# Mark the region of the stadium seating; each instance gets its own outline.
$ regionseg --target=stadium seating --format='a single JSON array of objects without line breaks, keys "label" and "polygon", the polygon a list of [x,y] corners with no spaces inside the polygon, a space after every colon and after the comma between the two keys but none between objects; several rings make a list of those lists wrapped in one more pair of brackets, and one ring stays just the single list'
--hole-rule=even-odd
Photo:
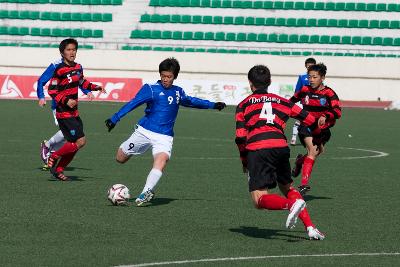
[{"label": "stadium seating", "polygon": [[26,19],[35,20],[39,19],[41,20],[64,21],[97,21],[108,22],[112,21],[112,13],[86,13],[54,12],[48,12],[30,11],[22,10],[24,11],[12,10],[0,10],[0,19]]},{"label": "stadium seating", "polygon": [[101,30],[79,29],[73,29],[65,28],[67,29],[55,28],[44,28],[32,27],[33,28],[26,27],[16,27],[12,26],[10,27],[4,26],[0,26],[0,35],[23,35],[40,36],[63,37],[70,37],[93,38],[103,38],[103,31]]},{"label": "stadium seating", "polygon": [[259,9],[282,10],[314,10],[333,11],[370,12],[400,12],[400,4],[390,3],[392,4],[380,3],[371,3],[337,2],[330,2],[292,1],[261,1],[221,0],[223,1],[215,0],[212,1],[208,0],[188,0],[184,1],[174,0],[150,0],[150,6],[171,7],[192,7],[213,8],[217,8],[221,7],[225,8],[246,9]]},{"label": "stadium seating", "polygon": [[65,5],[69,4],[78,5],[122,5],[122,0],[0,0],[0,2],[7,3],[17,3],[38,4],[60,4]]}]

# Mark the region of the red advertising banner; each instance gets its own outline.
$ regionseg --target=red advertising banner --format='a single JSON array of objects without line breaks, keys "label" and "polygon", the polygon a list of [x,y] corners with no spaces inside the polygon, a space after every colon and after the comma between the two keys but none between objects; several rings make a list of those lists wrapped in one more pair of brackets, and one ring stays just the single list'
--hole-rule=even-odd
[{"label": "red advertising banner", "polygon": [[[93,93],[96,101],[113,101],[124,102],[128,101],[134,97],[142,85],[142,79],[134,78],[110,78],[88,77],[88,80],[93,83],[102,86],[106,91],[105,95],[95,90]],[[39,77],[35,76],[11,75],[0,75],[0,99],[38,99],[36,91],[37,85],[37,81]],[[79,89],[79,98],[84,101],[87,97]],[[46,99],[49,100],[49,97],[47,93],[47,84],[45,90]]]}]

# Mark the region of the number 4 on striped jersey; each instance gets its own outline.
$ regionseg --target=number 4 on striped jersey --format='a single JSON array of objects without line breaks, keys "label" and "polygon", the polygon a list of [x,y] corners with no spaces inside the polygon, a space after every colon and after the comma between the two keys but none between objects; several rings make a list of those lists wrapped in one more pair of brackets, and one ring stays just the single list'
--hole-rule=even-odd
[{"label": "number 4 on striped jersey", "polygon": [[266,124],[274,124],[275,114],[273,113],[272,106],[271,102],[265,102],[263,105],[259,118],[262,118],[267,120]]}]

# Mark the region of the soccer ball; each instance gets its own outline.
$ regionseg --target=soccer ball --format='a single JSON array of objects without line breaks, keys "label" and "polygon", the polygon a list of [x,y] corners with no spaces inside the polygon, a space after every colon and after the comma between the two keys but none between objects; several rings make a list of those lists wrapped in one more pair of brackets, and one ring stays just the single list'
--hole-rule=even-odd
[{"label": "soccer ball", "polygon": [[108,197],[108,200],[114,205],[123,205],[127,204],[130,197],[129,188],[122,184],[115,184],[111,187],[110,187],[107,193]]}]

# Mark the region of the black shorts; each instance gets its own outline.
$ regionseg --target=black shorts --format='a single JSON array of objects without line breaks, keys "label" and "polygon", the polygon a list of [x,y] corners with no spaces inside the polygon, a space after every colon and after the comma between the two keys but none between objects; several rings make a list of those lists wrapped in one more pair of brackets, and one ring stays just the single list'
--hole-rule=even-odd
[{"label": "black shorts", "polygon": [[80,138],[85,136],[85,135],[83,131],[83,125],[82,120],[78,117],[71,117],[73,118],[57,119],[59,126],[59,127],[63,134],[65,139],[69,142],[75,142]]},{"label": "black shorts", "polygon": [[324,145],[330,140],[331,134],[330,130],[328,129],[321,130],[321,131],[319,134],[315,135],[312,134],[308,127],[304,126],[305,125],[300,125],[298,129],[298,133],[300,141],[305,148],[306,146],[304,140],[307,137],[312,137],[313,139],[313,144],[318,146],[319,145],[323,144]]},{"label": "black shorts", "polygon": [[251,192],[255,190],[270,189],[275,188],[279,182],[279,184],[286,185],[293,182],[291,175],[291,171],[289,159],[290,157],[290,150],[287,146],[283,148],[278,148],[264,149],[253,151],[249,151],[247,157],[249,176],[249,191]]}]

